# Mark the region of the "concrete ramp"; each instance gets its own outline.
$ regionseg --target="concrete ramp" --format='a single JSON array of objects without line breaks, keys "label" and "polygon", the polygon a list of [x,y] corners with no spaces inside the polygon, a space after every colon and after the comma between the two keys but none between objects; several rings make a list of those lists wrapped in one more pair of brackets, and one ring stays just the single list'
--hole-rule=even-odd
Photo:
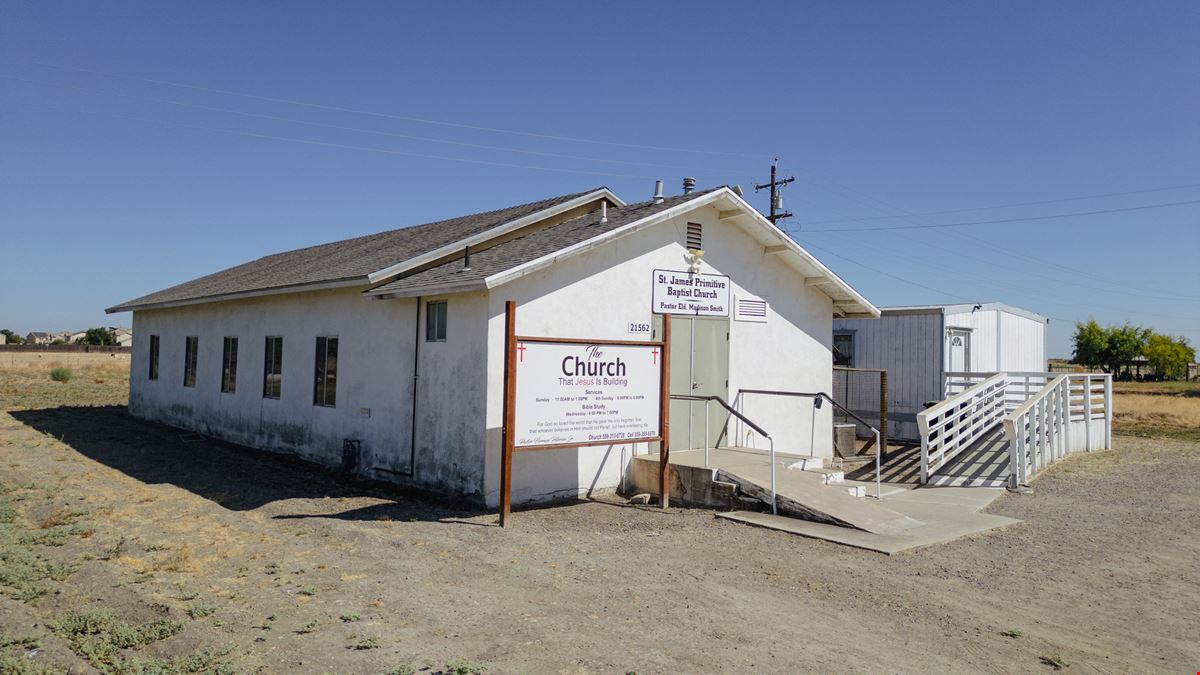
[{"label": "concrete ramp", "polygon": [[[920,521],[890,509],[875,499],[852,496],[847,487],[838,484],[826,485],[821,474],[813,471],[789,469],[796,461],[795,456],[777,455],[776,480],[777,507],[779,512],[807,520],[861,530],[877,534],[898,534],[921,525]],[[758,452],[727,449],[716,471],[717,480],[737,485],[741,493],[770,505],[770,457]]]},{"label": "concrete ramp", "polygon": [[[814,471],[791,469],[787,467],[805,464],[805,456],[776,453],[776,488],[780,513],[820,523],[856,529],[871,533],[894,535],[922,525],[920,521],[886,507],[885,503],[869,498],[851,496],[846,485],[825,484],[822,474]],[[737,448],[708,449],[707,471],[712,471],[716,482],[736,485],[740,494],[770,505],[770,455],[758,450]],[[705,467],[705,450],[671,452],[672,475],[686,476],[693,473],[690,469]],[[657,456],[638,456],[638,461],[651,463],[647,468],[652,474],[657,468]],[[685,490],[690,493],[699,492],[698,486]]]}]

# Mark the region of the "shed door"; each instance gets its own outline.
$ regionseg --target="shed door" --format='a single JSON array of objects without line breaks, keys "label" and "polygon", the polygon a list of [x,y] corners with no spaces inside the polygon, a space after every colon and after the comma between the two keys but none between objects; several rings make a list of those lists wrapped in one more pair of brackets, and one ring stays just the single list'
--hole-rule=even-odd
[{"label": "shed door", "polygon": [[970,331],[955,329],[950,329],[947,336],[949,357],[948,372],[970,372]]}]

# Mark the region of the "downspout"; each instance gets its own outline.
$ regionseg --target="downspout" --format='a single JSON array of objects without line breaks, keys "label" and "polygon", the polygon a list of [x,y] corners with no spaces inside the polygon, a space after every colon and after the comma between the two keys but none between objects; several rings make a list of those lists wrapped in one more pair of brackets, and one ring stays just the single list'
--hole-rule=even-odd
[{"label": "downspout", "polygon": [[415,452],[417,435],[418,389],[420,331],[421,296],[417,296],[416,300],[414,320],[413,381],[412,407],[411,412],[410,460],[408,471],[402,475],[412,479],[415,474]]}]

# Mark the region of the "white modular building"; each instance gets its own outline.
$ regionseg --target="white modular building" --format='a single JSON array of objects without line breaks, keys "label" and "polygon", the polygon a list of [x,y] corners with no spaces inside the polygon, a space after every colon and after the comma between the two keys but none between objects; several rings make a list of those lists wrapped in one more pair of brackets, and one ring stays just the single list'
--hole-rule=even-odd
[{"label": "white modular building", "polygon": [[[1042,372],[1046,370],[1045,330],[1049,319],[1030,311],[999,303],[980,303],[889,307],[882,308],[879,320],[863,321],[851,318],[839,318],[834,321],[835,360],[839,366],[887,370],[888,434],[891,439],[915,440],[919,437],[915,416],[930,403],[945,398],[947,373]],[[879,400],[876,391],[861,391],[851,395],[846,404],[853,410],[870,414],[878,410]]]},{"label": "white modular building", "polygon": [[[601,340],[655,339],[661,329],[661,310],[673,313],[671,393],[716,395],[733,402],[741,389],[830,391],[834,316],[878,317],[876,307],[747,204],[734,189],[724,187],[628,204],[604,188],[268,256],[117,305],[108,312],[133,312],[130,414],[259,449],[285,452],[371,477],[496,505],[499,496],[506,300],[517,301],[518,334]],[[519,453],[514,460],[513,503],[546,500],[617,488],[626,479],[633,456],[658,451],[654,442],[631,443]],[[756,402],[744,411],[770,432],[779,450],[826,457],[832,454],[831,409],[782,398]],[[671,402],[672,449],[698,448],[728,439],[733,427],[722,414],[705,417],[692,401]],[[654,305],[655,280],[662,277],[705,287],[704,312],[687,305]]]}]

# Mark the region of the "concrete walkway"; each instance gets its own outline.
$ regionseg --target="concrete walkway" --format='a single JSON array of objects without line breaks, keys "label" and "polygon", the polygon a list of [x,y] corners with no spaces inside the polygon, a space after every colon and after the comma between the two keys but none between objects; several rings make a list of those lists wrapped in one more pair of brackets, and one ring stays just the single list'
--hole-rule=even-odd
[{"label": "concrete walkway", "polygon": [[[850,481],[825,485],[821,473],[786,468],[806,459],[802,456],[777,453],[776,486],[780,515],[750,511],[722,512],[719,517],[890,554],[938,543],[1020,522],[1010,518],[979,512],[1003,493],[1002,489],[974,487],[927,487],[916,489],[910,484],[883,484],[882,499],[850,496],[848,487],[865,486],[868,495],[874,495],[874,482]],[[770,457],[762,451],[740,448],[723,448],[708,450],[707,466],[714,470],[718,480],[736,483],[742,492],[770,503]],[[702,449],[671,453],[671,464],[705,467],[705,453]]]}]

